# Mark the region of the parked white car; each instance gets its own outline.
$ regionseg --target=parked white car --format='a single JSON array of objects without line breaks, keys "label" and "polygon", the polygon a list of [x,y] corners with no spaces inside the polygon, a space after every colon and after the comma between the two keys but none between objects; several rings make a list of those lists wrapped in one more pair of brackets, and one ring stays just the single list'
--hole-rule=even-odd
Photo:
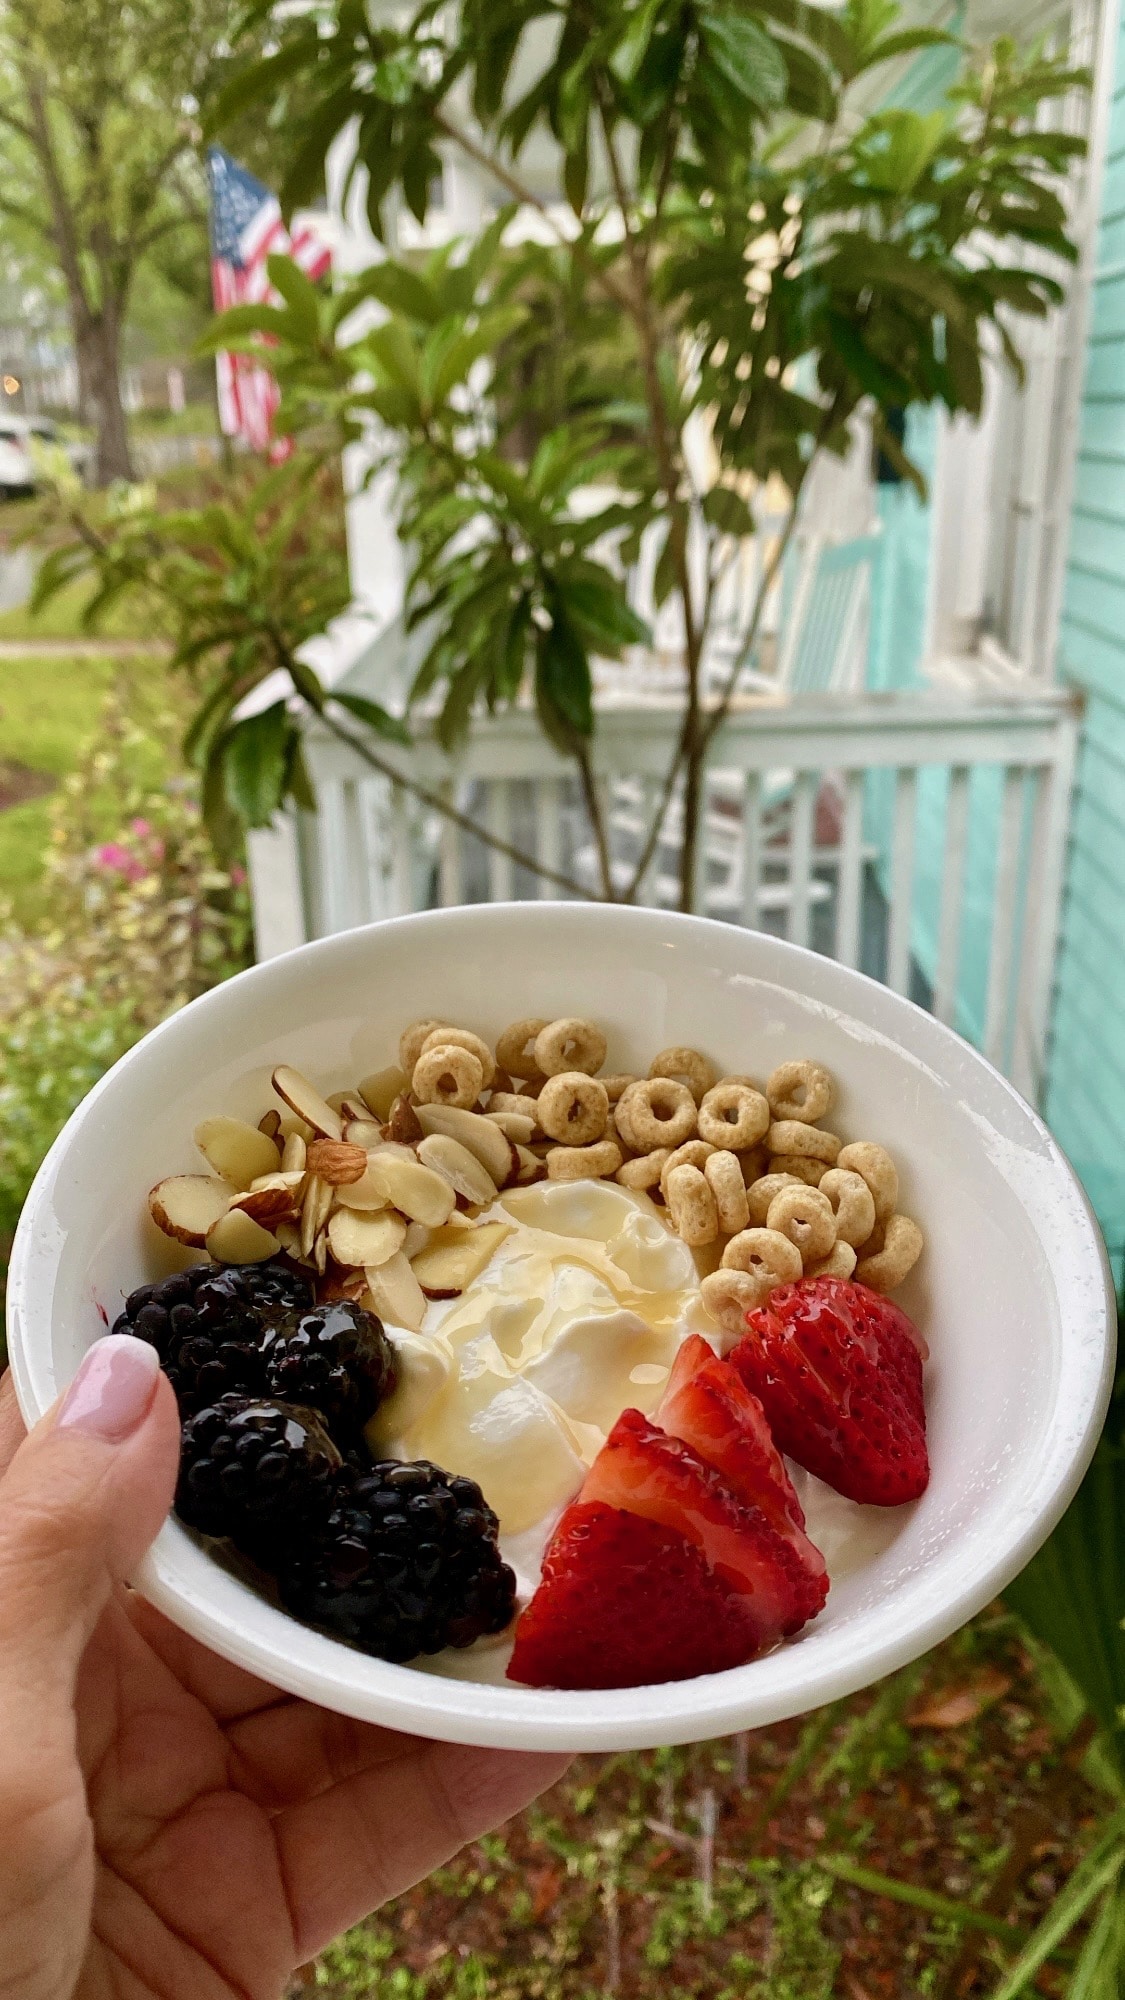
[{"label": "parked white car", "polygon": [[61,438],[56,424],[47,417],[0,413],[0,499],[11,499],[35,493],[42,475],[35,446],[63,449],[76,473],[83,474],[87,453],[85,447],[66,444]]}]

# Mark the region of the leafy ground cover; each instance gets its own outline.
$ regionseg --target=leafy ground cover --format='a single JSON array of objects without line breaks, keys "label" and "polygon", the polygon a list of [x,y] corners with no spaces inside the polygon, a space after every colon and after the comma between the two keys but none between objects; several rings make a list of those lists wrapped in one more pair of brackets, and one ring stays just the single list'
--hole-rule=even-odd
[{"label": "leafy ground cover", "polygon": [[[167,749],[150,731],[158,714],[168,706],[168,688],[159,663],[140,656],[128,659],[59,655],[7,658],[0,656],[0,902],[10,903],[12,917],[23,926],[34,922],[41,913],[45,859],[50,842],[52,794],[59,781],[76,768],[96,732],[108,693],[116,686],[139,728],[137,777],[142,783],[158,784],[167,770]],[[94,803],[99,830],[110,836],[121,809],[111,788],[100,787]]]},{"label": "leafy ground cover", "polygon": [[[1007,1967],[1090,1843],[1106,1808],[1078,1699],[1054,1669],[1032,1654],[1014,1619],[997,1605],[923,1661],[861,1696],[768,1731],[684,1749],[582,1759],[538,1805],[354,1931],[303,1973],[304,1985],[334,2000],[508,2000],[807,2000],[962,2000],[994,1994]],[[1055,1997],[1066,1992],[1082,1937],[1077,1933],[1025,1990]]]}]

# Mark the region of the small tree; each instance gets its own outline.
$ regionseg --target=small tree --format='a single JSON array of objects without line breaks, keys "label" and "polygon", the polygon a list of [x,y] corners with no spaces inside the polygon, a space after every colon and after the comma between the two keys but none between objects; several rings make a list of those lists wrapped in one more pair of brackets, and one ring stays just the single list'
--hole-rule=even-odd
[{"label": "small tree", "polygon": [[[1047,313],[1063,295],[1047,266],[1073,257],[1059,184],[1081,141],[1043,128],[1042,107],[1083,81],[1057,62],[1004,41],[969,61],[937,110],[853,112],[852,97],[884,63],[950,39],[930,29],[899,28],[892,0],[850,0],[837,11],[780,0],[463,0],[459,8],[427,4],[402,26],[374,25],[358,0],[335,0],[315,10],[280,9],[273,55],[236,78],[225,107],[240,116],[298,79],[306,114],[283,195],[292,204],[314,192],[330,141],[352,120],[375,231],[391,197],[424,219],[443,151],[458,150],[513,204],[471,243],[381,264],[330,294],[317,293],[290,263],[273,261],[282,306],[237,308],[217,325],[212,343],[260,353],[283,382],[282,426],[368,438],[374,461],[394,466],[408,563],[407,617],[430,633],[413,696],[440,694],[442,738],[452,747],[482,710],[533,695],[544,730],[577,767],[596,841],[604,896],[635,896],[675,793],[684,803],[680,905],[693,906],[705,764],[759,635],[762,615],[817,455],[845,450],[856,413],[869,411],[875,440],[904,476],[923,482],[898,445],[896,418],[914,401],[978,413],[985,349],[997,346],[1018,371],[1013,316]],[[622,572],[643,548],[656,549],[655,597],[676,607],[683,662],[682,712],[658,807],[625,883],[614,879],[589,755],[596,721],[590,660],[645,642],[647,631],[628,603]],[[790,496],[786,520],[724,671],[708,673],[716,600],[771,478]],[[231,769],[246,767],[229,706],[217,744]],[[306,672],[298,689],[336,729],[344,726]],[[264,813],[284,797],[284,759],[273,757],[279,788],[257,792]],[[591,485],[612,490],[591,516]],[[536,179],[521,165],[534,138]],[[371,300],[387,317],[370,329]]]},{"label": "small tree", "polygon": [[[58,271],[64,287],[84,409],[97,425],[95,476],[99,484],[131,474],[127,426],[120,393],[121,342],[136,274],[145,260],[169,255],[177,237],[191,236],[201,280],[206,279],[205,192],[198,151],[199,119],[231,68],[229,0],[86,0],[78,11],[65,0],[7,0],[0,14],[0,220],[30,252]],[[238,46],[246,53],[260,50],[261,39],[243,34]]]}]

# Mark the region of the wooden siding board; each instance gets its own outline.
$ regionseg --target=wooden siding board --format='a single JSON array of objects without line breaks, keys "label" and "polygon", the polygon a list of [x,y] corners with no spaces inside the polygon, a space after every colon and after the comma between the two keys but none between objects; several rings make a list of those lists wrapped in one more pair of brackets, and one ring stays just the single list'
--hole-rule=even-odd
[{"label": "wooden siding board", "polygon": [[1098,243],[1067,578],[1059,647],[1060,673],[1084,691],[1087,704],[1076,784],[1045,1096],[1046,1117],[1090,1194],[1113,1253],[1125,1248],[1125,1010],[1112,996],[1125,995],[1125,21],[1120,35]]},{"label": "wooden siding board", "polygon": [[[1064,608],[1059,657],[1060,677],[1071,682],[1091,697],[1097,697],[1111,704],[1120,703],[1125,691],[1125,660],[1119,640],[1112,631],[1106,631],[1084,616],[1077,606],[1069,603]],[[1090,740],[1093,734],[1087,717],[1086,737]]]},{"label": "wooden siding board", "polygon": [[1092,514],[1101,518],[1125,520],[1125,451],[1117,455],[1086,453],[1080,457],[1076,468],[1075,497],[1076,514]]}]

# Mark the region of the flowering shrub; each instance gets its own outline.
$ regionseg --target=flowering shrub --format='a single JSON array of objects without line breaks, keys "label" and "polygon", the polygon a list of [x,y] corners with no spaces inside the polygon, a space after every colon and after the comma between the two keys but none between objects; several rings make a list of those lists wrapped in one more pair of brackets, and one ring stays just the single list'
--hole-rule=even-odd
[{"label": "flowering shrub", "polygon": [[[149,1028],[245,964],[250,957],[250,908],[243,868],[216,866],[191,779],[176,773],[177,716],[167,715],[154,725],[170,771],[162,789],[135,779],[140,754],[151,769],[153,726],[142,732],[130,718],[124,688],[108,698],[100,729],[83,764],[68,778],[55,803],[41,923],[32,933],[9,927],[0,944],[3,975],[0,1003],[0,1238],[9,1238],[38,1163],[70,1112],[102,1073]],[[105,838],[105,799],[120,807],[119,830]]]}]

